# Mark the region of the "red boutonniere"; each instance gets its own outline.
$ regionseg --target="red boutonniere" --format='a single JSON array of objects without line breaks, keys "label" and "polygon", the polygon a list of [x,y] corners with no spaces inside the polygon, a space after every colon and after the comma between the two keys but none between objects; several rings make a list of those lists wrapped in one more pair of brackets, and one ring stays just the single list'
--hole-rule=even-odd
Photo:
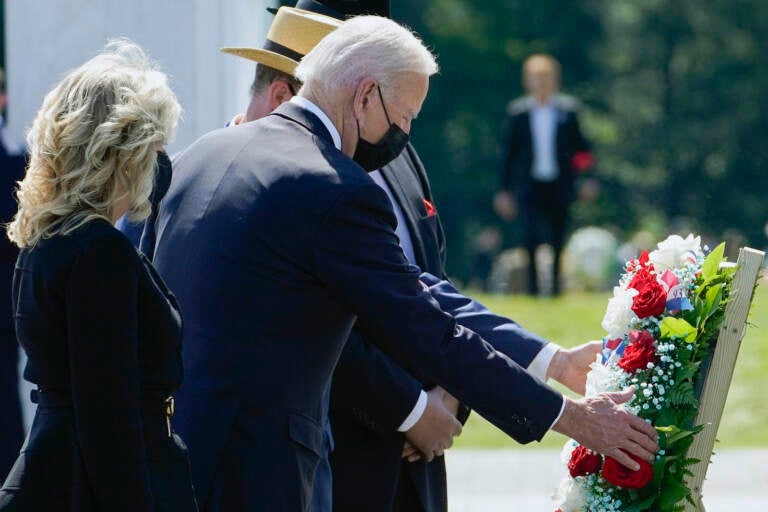
[{"label": "red boutonniere", "polygon": [[432,203],[426,199],[423,199],[423,201],[426,211],[428,217],[436,215],[436,209]]},{"label": "red boutonniere", "polygon": [[584,172],[590,169],[594,166],[595,162],[594,157],[591,152],[586,151],[582,151],[575,154],[572,159],[572,164],[576,171],[580,173]]}]

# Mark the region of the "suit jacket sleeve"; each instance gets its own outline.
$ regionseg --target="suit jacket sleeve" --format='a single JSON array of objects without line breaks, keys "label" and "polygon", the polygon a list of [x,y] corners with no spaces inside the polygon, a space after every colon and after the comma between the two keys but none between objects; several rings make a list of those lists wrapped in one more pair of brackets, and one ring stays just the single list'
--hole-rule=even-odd
[{"label": "suit jacket sleeve", "polygon": [[374,431],[389,432],[397,430],[414,408],[422,389],[422,384],[404,369],[374,346],[365,341],[359,329],[355,328],[349,338],[336,368],[333,381],[331,407],[335,413],[349,415],[362,425]]},{"label": "suit jacket sleeve", "polygon": [[574,144],[577,152],[587,151],[591,151],[591,146],[588,142],[584,137],[581,130],[580,125],[578,118],[578,115],[575,111],[573,114],[573,132]]},{"label": "suit jacket sleeve", "polygon": [[522,367],[527,368],[545,345],[548,341],[522,327],[511,319],[495,314],[482,304],[462,294],[448,281],[439,279],[429,273],[424,273],[419,277],[429,288],[430,295],[439,303],[442,310],[453,316],[459,324],[472,330],[492,345],[497,350],[505,354]]},{"label": "suit jacket sleeve", "polygon": [[74,263],[67,284],[66,295],[71,383],[75,428],[84,464],[100,509],[114,511],[146,511],[153,510],[140,409],[140,378],[137,324],[137,296],[139,271],[136,259],[128,242],[123,239],[110,238],[95,241]]},{"label": "suit jacket sleeve", "polygon": [[503,190],[510,190],[515,186],[515,182],[518,178],[516,171],[515,160],[518,156],[519,152],[519,141],[520,137],[517,126],[516,116],[507,114],[502,124],[500,141],[501,147],[500,174],[501,182],[499,187]]},{"label": "suit jacket sleeve", "polygon": [[522,443],[541,439],[561,411],[563,396],[539,381],[505,355],[497,351],[475,333],[457,324],[451,316],[441,311],[438,304],[423,287],[418,278],[420,271],[407,263],[394,233],[395,220],[388,199],[377,185],[371,181],[363,184],[343,186],[335,202],[313,231],[313,262],[315,274],[335,298],[364,320],[373,334],[370,340],[401,365],[418,367],[432,381],[437,382],[452,394],[495,423],[498,427]]}]

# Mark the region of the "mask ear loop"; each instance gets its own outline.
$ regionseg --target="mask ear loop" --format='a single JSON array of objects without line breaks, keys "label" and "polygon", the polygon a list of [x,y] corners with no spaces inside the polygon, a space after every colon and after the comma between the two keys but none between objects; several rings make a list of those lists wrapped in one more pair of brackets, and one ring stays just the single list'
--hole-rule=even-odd
[{"label": "mask ear loop", "polygon": [[[377,88],[378,92],[385,116],[389,125],[392,126],[392,124],[388,114],[386,106],[384,102],[382,92],[380,86],[377,82]],[[357,131],[358,139],[362,140],[360,133],[359,119],[355,118],[357,127]]]},{"label": "mask ear loop", "polygon": [[380,97],[381,102],[387,121],[390,126],[393,124],[389,118],[387,109],[383,99],[383,95],[379,84],[377,82],[377,87],[378,93]]}]

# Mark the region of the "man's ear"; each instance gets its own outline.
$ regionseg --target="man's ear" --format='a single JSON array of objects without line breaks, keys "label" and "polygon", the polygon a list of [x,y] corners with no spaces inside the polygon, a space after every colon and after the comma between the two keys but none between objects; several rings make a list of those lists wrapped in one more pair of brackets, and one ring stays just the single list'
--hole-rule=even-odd
[{"label": "man's ear", "polygon": [[354,99],[354,112],[357,119],[364,111],[370,107],[377,89],[377,82],[371,78],[366,78],[358,85]]},{"label": "man's ear", "polygon": [[290,87],[286,81],[278,79],[273,81],[269,88],[268,92],[269,104],[270,110],[274,110],[283,103],[289,101],[294,95]]}]

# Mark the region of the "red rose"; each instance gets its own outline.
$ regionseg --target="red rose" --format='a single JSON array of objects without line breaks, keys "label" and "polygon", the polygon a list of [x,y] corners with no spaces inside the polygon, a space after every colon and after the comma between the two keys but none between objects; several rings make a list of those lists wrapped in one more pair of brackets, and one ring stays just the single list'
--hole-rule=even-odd
[{"label": "red rose", "polygon": [[646,267],[649,262],[649,253],[647,250],[643,250],[638,260],[641,267]]},{"label": "red rose", "polygon": [[578,446],[572,453],[568,466],[571,476],[575,478],[579,476],[583,476],[596,473],[599,471],[602,460],[601,456],[591,451],[583,446]]},{"label": "red rose", "polygon": [[638,259],[632,260],[628,268],[629,271],[634,271],[638,270],[647,266],[649,262],[649,252],[645,249],[641,254]]},{"label": "red rose", "polygon": [[602,476],[610,483],[618,487],[640,489],[644,487],[653,478],[653,468],[649,463],[631,454],[626,454],[640,465],[640,469],[636,471],[632,471],[621,464],[611,457],[606,457],[602,472]]},{"label": "red rose", "polygon": [[649,362],[653,362],[656,358],[655,349],[655,340],[650,332],[646,331],[631,331],[629,335],[629,343],[625,349],[623,354],[618,362],[618,366],[629,373],[633,373],[638,370],[642,370],[646,369]]},{"label": "red rose", "polygon": [[632,288],[638,291],[638,294],[634,297],[633,302],[632,309],[639,318],[644,318],[652,316],[658,316],[662,314],[666,308],[667,296],[666,290],[653,274],[646,268],[641,268],[630,282],[627,288]]}]

